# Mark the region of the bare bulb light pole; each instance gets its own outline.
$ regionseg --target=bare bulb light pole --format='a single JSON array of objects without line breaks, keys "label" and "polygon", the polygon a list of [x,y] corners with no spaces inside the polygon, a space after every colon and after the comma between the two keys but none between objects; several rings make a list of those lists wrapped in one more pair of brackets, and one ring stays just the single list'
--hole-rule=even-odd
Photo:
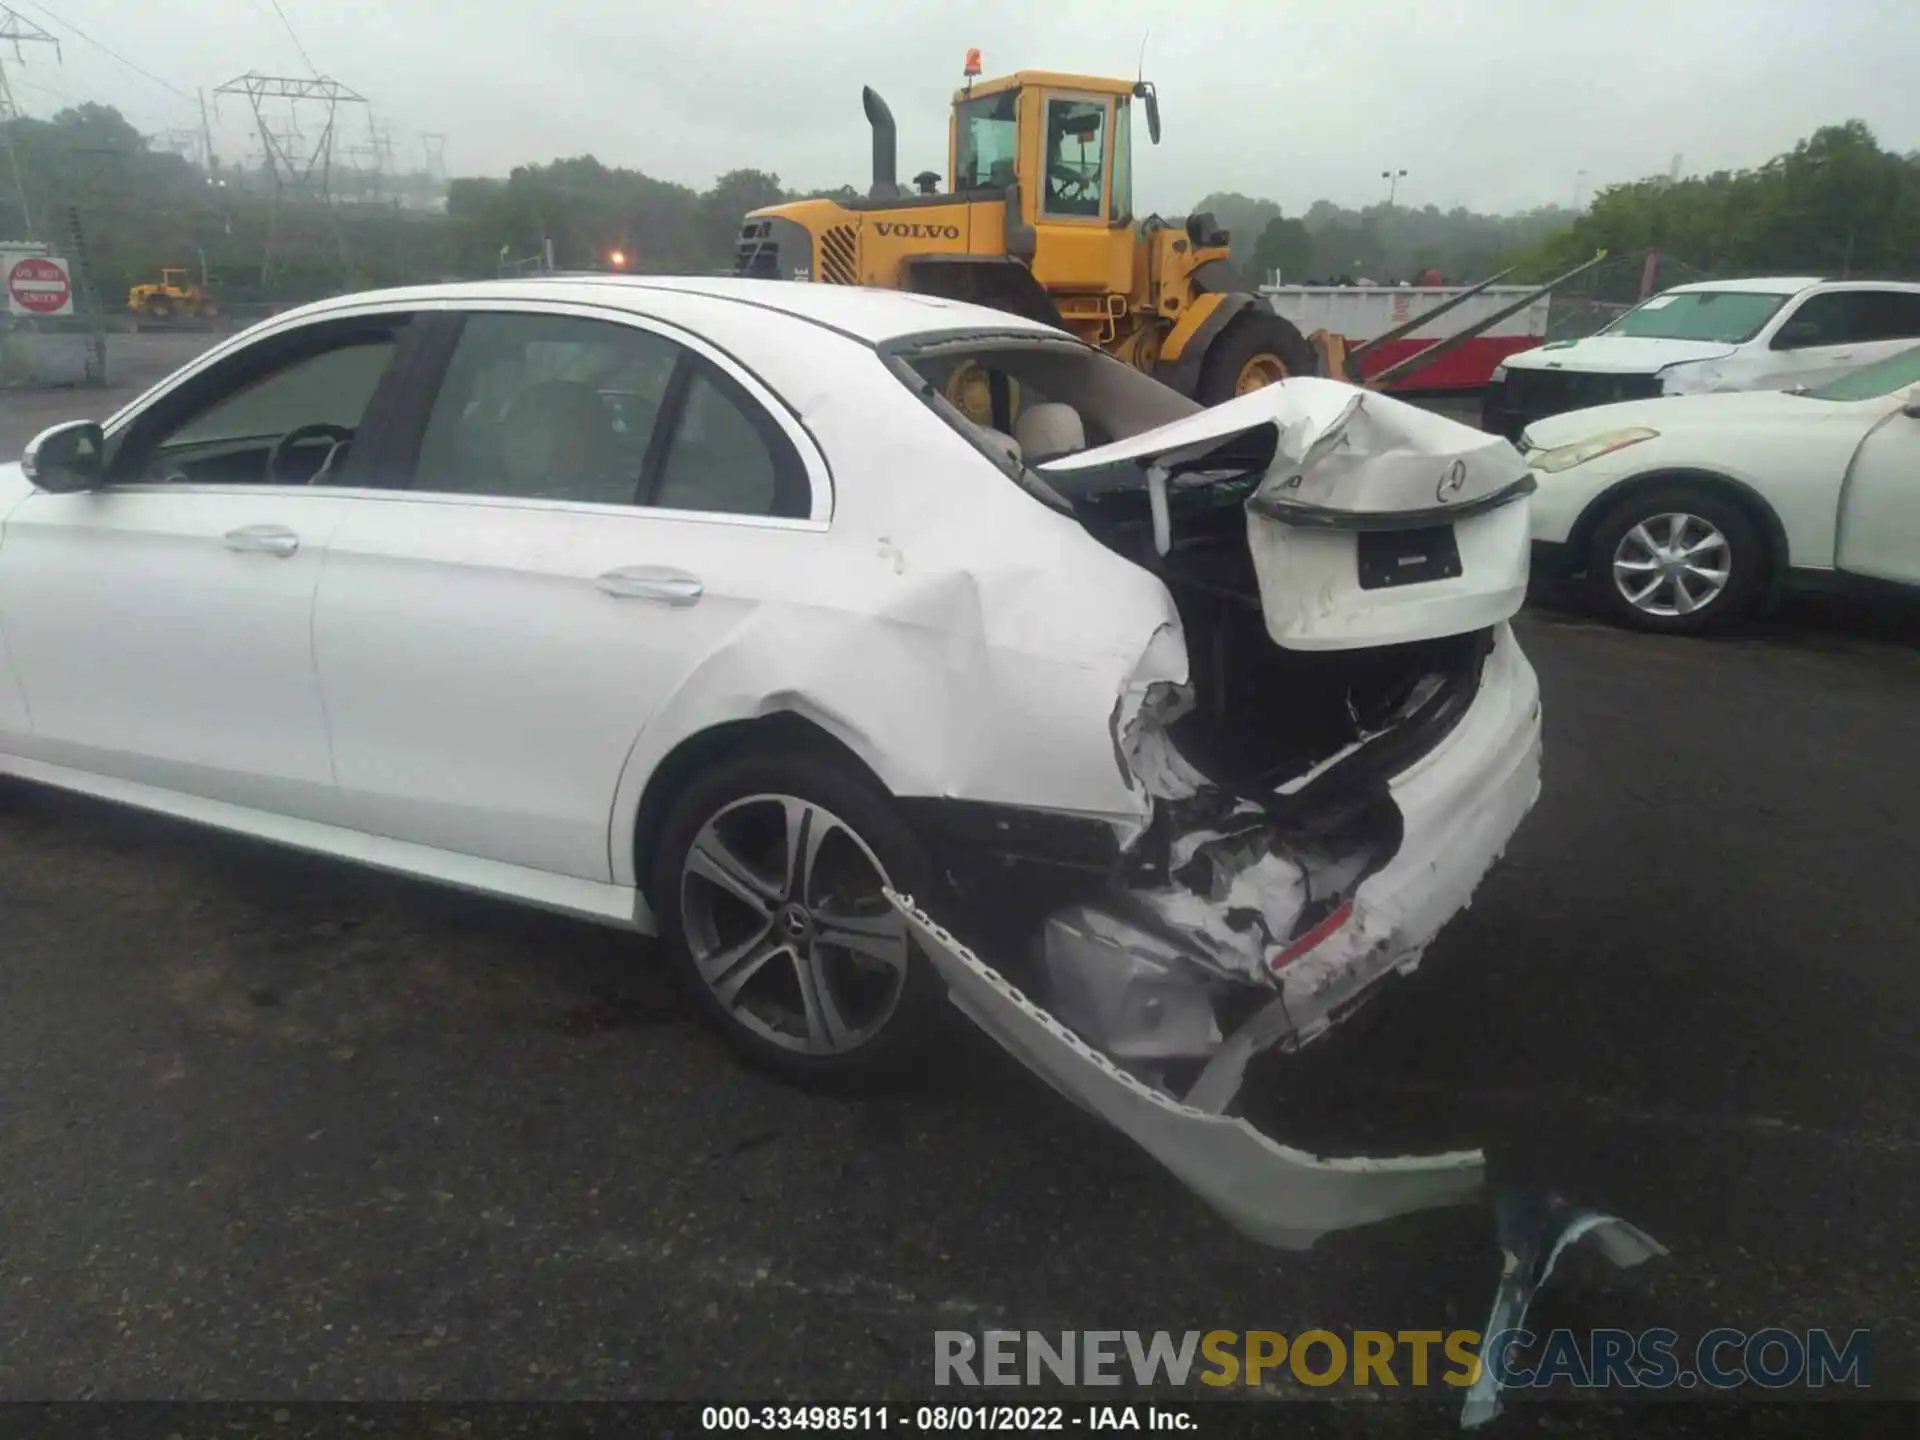
[{"label": "bare bulb light pole", "polygon": [[1391,209],[1395,202],[1398,180],[1407,176],[1408,171],[1404,168],[1396,170],[1389,169],[1381,171],[1381,178],[1389,181],[1389,191],[1387,199],[1387,206]]}]

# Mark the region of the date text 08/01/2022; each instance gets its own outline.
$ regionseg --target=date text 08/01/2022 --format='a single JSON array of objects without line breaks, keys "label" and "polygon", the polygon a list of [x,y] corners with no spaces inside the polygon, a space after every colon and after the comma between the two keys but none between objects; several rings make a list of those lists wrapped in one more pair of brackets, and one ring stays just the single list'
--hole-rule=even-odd
[{"label": "date text 08/01/2022", "polygon": [[1117,1405],[1039,1405],[838,1405],[708,1406],[701,1413],[702,1431],[759,1432],[773,1430],[888,1433],[892,1430],[1004,1432],[1121,1431],[1187,1432],[1198,1428],[1194,1415],[1180,1407]]}]

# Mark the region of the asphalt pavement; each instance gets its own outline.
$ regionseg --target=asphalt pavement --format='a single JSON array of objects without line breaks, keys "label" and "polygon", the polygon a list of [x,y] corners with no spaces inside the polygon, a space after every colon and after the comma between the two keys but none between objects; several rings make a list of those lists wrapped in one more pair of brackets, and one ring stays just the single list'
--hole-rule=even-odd
[{"label": "asphalt pavement", "polygon": [[[603,930],[21,786],[0,804],[0,1398],[925,1398],[935,1329],[1440,1329],[1480,1325],[1500,1264],[1485,1211],[1432,1212],[1280,1254],[1242,1240],[1143,1155],[981,1042],[915,1090],[876,1100],[802,1093],[744,1070],[682,1011],[646,945]],[[1920,792],[1920,656],[1906,622],[1801,606],[1739,638],[1695,643],[1627,635],[1552,609],[1522,617],[1519,633],[1543,680],[1547,734],[1544,796],[1504,862],[1415,973],[1321,1045],[1261,1071],[1256,1108],[1271,1131],[1307,1146],[1378,1152],[1484,1143],[1498,1176],[1550,1185],[1634,1220],[1672,1250],[1636,1271],[1572,1263],[1538,1302],[1537,1325],[1873,1329],[1875,1395],[1919,1396],[1920,904],[1912,812]],[[47,416],[0,397],[0,444]],[[1581,1430],[1604,1410],[1590,1405],[1552,1423]]]}]

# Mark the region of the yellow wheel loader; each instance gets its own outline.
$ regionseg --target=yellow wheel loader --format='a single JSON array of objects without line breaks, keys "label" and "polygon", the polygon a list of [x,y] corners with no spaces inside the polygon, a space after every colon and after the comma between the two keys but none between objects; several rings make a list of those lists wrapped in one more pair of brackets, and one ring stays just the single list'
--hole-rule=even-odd
[{"label": "yellow wheel loader", "polygon": [[126,306],[144,320],[164,322],[179,318],[215,319],[221,313],[218,301],[203,284],[188,281],[188,271],[183,268],[162,268],[158,282],[136,284],[129,289]]},{"label": "yellow wheel loader", "polygon": [[1209,405],[1303,372],[1348,374],[1343,355],[1319,349],[1261,300],[1229,260],[1228,237],[1206,213],[1175,222],[1135,217],[1132,184],[1133,112],[1138,101],[1154,144],[1161,134],[1157,96],[1151,83],[1035,71],[977,82],[978,52],[968,52],[966,88],[953,96],[946,193],[933,172],[919,174],[913,195],[896,182],[896,131],[890,110],[874,89],[862,91],[872,135],[873,176],[868,196],[848,204],[821,198],[760,209],[747,216],[736,248],[735,273],[747,276],[896,288],[976,302],[1052,322]]}]

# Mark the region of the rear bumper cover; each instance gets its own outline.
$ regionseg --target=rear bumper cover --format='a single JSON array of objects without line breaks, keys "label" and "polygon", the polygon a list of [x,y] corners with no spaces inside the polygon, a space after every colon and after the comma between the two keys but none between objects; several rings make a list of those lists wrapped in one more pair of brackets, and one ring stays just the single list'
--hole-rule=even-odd
[{"label": "rear bumper cover", "polygon": [[1284,1248],[1303,1249],[1328,1232],[1423,1209],[1468,1202],[1480,1194],[1485,1162],[1479,1151],[1397,1159],[1320,1159],[1273,1141],[1244,1121],[1189,1106],[1138,1080],[1082,1041],[903,897],[889,895],[946,981],[955,1005],[1030,1069],[1076,1103],[1115,1126],[1159,1160],[1234,1226],[1257,1241]]},{"label": "rear bumper cover", "polygon": [[962,1011],[1025,1065],[1084,1108],[1113,1124],[1168,1167],[1231,1223],[1256,1240],[1287,1248],[1305,1248],[1326,1233],[1475,1197],[1483,1184],[1484,1159],[1477,1150],[1424,1157],[1324,1159],[1284,1146],[1224,1112],[1238,1091],[1249,1059],[1266,1048],[1301,1044],[1325,1032],[1389,974],[1413,969],[1443,924],[1466,905],[1538,796],[1540,744],[1538,681],[1504,625],[1486,662],[1476,700],[1448,738],[1393,779],[1389,789],[1404,818],[1403,843],[1389,862],[1359,885],[1348,920],[1270,976],[1274,995],[1219,1046],[1183,1099],[1146,1083],[1085,1041],[964,946],[908,898],[890,894]]},{"label": "rear bumper cover", "polygon": [[1540,787],[1541,717],[1537,678],[1510,631],[1503,626],[1483,671],[1479,695],[1450,737],[1390,782],[1389,790],[1404,819],[1403,840],[1393,859],[1359,886],[1350,921],[1278,973],[1279,984],[1299,1041],[1315,1038],[1386,974],[1412,970],[1445,923],[1464,908],[1537,799]]}]

